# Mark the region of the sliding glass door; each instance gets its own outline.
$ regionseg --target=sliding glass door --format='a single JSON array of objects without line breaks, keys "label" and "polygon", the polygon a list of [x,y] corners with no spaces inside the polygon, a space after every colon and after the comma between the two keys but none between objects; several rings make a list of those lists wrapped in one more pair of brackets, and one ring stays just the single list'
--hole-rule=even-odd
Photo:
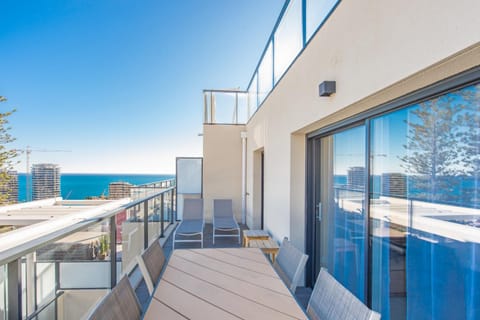
[{"label": "sliding glass door", "polygon": [[365,126],[362,125],[319,138],[315,140],[316,160],[315,164],[318,174],[315,183],[315,232],[316,236],[315,255],[315,276],[321,267],[327,268],[330,273],[361,300],[365,299],[365,258],[366,234],[365,230],[366,180],[366,173]]},{"label": "sliding glass door", "polygon": [[312,258],[309,281],[312,286],[321,267],[327,268],[333,276],[368,306],[381,314],[383,319],[479,319],[480,311],[480,82],[465,84],[437,94],[411,100],[375,116],[365,117],[359,125],[334,128],[311,137],[309,142],[307,182],[308,202],[307,210],[309,241],[307,247]]}]

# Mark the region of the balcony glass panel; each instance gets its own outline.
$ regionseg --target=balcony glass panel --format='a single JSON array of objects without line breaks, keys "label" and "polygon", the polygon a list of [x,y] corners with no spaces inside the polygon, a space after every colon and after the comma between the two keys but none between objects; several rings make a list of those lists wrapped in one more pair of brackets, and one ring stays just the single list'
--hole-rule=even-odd
[{"label": "balcony glass panel", "polygon": [[283,18],[275,32],[274,39],[274,58],[275,84],[290,65],[301,50],[303,46],[302,23],[302,0],[292,0],[288,6],[283,17]]},{"label": "balcony glass panel", "polygon": [[318,28],[323,22],[332,9],[337,4],[339,0],[306,0],[306,29],[307,41],[309,40]]},{"label": "balcony glass panel", "polygon": [[39,312],[35,318],[35,320],[48,320],[57,319],[61,317],[56,317],[56,313],[57,303],[55,302],[53,302],[50,304],[44,309],[40,312]]},{"label": "balcony glass panel", "polygon": [[117,232],[117,259],[121,259],[121,266],[122,273],[131,269],[136,262],[135,257],[143,252],[144,246],[144,232],[143,205],[138,205],[128,209],[116,216]]},{"label": "balcony glass panel", "polygon": [[249,118],[248,100],[248,96],[246,92],[232,89],[233,90],[226,90],[206,91],[204,92],[205,114],[205,123],[212,124],[243,124],[247,122]]},{"label": "balcony glass panel", "polygon": [[270,42],[266,50],[261,63],[260,64],[258,70],[258,99],[260,105],[273,87],[273,49],[272,42]]},{"label": "balcony glass panel", "polygon": [[248,101],[249,112],[249,116],[253,115],[257,109],[258,105],[258,94],[257,90],[258,82],[258,76],[256,72],[253,78],[249,88],[248,89],[248,95],[249,103]]},{"label": "balcony glass panel", "polygon": [[60,289],[79,289],[86,288],[95,289],[110,288],[110,262],[107,258],[102,261],[76,262],[64,262],[59,265],[60,277],[59,276],[60,284]]},{"label": "balcony glass panel", "polygon": [[[110,227],[109,218],[87,227],[37,249],[35,254],[29,254],[22,258],[22,270],[25,270],[22,283],[25,289],[23,293],[22,304],[29,315],[45,307],[38,315],[38,319],[49,319],[57,312],[69,314],[72,308],[81,313],[86,312],[95,301],[84,300],[84,296],[88,290],[90,295],[102,296],[106,289],[110,288],[110,272],[111,268],[110,259]],[[64,302],[61,308],[57,309],[57,295],[64,289],[68,297]],[[81,307],[76,306],[81,300]]]},{"label": "balcony glass panel", "polygon": [[149,244],[151,243],[159,237],[161,233],[161,223],[162,219],[161,214],[161,197],[157,197],[148,201],[148,236]]},{"label": "balcony glass panel", "polygon": [[36,262],[36,293],[37,305],[41,306],[47,303],[55,296],[56,290],[56,266],[55,262]]},{"label": "balcony glass panel", "polygon": [[372,305],[374,309],[380,311],[383,319],[476,319],[480,312],[480,83],[416,104],[404,109],[373,119],[371,125],[371,182],[370,237],[372,245]]}]

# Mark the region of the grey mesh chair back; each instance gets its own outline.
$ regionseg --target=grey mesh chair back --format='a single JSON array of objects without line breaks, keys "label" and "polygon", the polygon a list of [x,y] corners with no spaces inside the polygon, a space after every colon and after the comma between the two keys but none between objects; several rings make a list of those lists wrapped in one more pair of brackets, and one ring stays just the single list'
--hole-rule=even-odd
[{"label": "grey mesh chair back", "polygon": [[[241,241],[240,234],[241,231],[239,226],[235,219],[233,211],[233,204],[231,199],[214,199],[213,222],[213,244],[215,244],[215,237],[238,237],[238,244]],[[235,232],[233,233],[223,233],[226,232]],[[221,231],[220,235],[217,231]]]},{"label": "grey mesh chair back", "polygon": [[366,306],[323,268],[322,267],[319,274],[314,288],[307,307],[307,313],[310,318],[314,320],[320,319],[341,320],[378,320],[381,318],[380,314],[371,310]]},{"label": "grey mesh chair back", "polygon": [[134,291],[127,276],[125,275],[112,290],[111,292],[104,297],[89,316],[88,319],[93,320],[135,320],[141,318],[141,308]]},{"label": "grey mesh chair back", "polygon": [[203,199],[185,199],[184,202],[183,212],[183,216],[182,220],[203,220]]},{"label": "grey mesh chair back", "polygon": [[161,273],[166,260],[163,249],[160,244],[158,240],[152,243],[138,258],[138,264],[150,294],[152,294],[155,286],[158,282],[160,278]]},{"label": "grey mesh chair back", "polygon": [[308,255],[303,253],[292,245],[291,242],[286,239],[284,239],[278,253],[273,265],[275,269],[280,277],[285,283],[290,290],[294,293],[299,282],[302,273],[305,267],[306,263],[308,259]]},{"label": "grey mesh chair back", "polygon": [[228,218],[232,217],[233,219],[233,207],[232,200],[230,199],[214,199],[214,217],[217,218]]},{"label": "grey mesh chair back", "polygon": [[[200,242],[203,249],[203,230],[204,226],[203,203],[203,199],[184,199],[183,212],[183,217],[181,222],[174,231],[172,245],[172,250],[174,250],[176,242]],[[199,239],[177,239],[177,235],[184,237],[194,237],[199,236]]]}]

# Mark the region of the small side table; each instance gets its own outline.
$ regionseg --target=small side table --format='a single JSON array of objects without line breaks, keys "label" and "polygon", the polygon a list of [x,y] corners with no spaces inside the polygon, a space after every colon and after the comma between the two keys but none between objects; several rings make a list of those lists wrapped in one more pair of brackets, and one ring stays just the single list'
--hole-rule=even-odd
[{"label": "small side table", "polygon": [[249,247],[256,248],[260,248],[263,252],[265,254],[269,254],[271,258],[272,263],[276,262],[275,261],[276,256],[279,250],[279,246],[276,241],[270,238],[266,239],[268,240],[252,240],[248,241]]},{"label": "small side table", "polygon": [[243,230],[243,244],[244,248],[249,246],[249,241],[252,240],[265,240],[269,239],[269,235],[267,231],[263,230]]}]

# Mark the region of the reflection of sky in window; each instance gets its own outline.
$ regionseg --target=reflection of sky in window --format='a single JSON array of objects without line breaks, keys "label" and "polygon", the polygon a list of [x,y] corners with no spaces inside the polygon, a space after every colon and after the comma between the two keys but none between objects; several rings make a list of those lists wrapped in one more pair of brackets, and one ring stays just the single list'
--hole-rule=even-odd
[{"label": "reflection of sky in window", "polygon": [[[419,107],[419,104],[414,104],[408,108],[402,109],[374,119],[372,120],[371,125],[372,134],[371,155],[372,165],[371,172],[375,175],[386,173],[398,172],[405,173],[405,169],[401,167],[402,163],[400,159],[412,151],[405,148],[409,138],[408,123],[413,124],[420,124],[421,120],[418,116],[412,113]],[[458,115],[463,115],[467,112],[480,112],[480,104],[472,104],[472,100],[478,99],[479,84],[449,93],[438,98],[439,102],[445,105],[456,106],[461,106],[462,108]],[[469,129],[461,123],[454,125],[456,132],[461,132]],[[470,100],[464,98],[468,93]],[[427,103],[433,101],[428,99]],[[433,112],[431,116],[436,116]],[[460,158],[463,155],[459,153]]]},{"label": "reflection of sky in window", "polygon": [[338,133],[334,135],[334,175],[347,175],[347,170],[351,167],[365,167],[365,126],[361,126]]},{"label": "reflection of sky in window", "polygon": [[399,159],[405,155],[404,143],[406,143],[407,125],[405,122],[408,112],[406,108],[373,120],[371,127],[372,132],[371,136],[372,141],[371,148],[371,172],[375,175],[379,175],[383,173],[401,173],[405,171],[401,166],[402,161]]}]

